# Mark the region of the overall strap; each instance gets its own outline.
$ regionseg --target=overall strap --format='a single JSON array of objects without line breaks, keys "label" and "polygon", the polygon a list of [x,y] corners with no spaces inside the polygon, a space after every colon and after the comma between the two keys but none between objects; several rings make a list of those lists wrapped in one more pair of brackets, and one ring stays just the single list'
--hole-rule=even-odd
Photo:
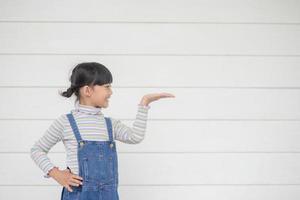
[{"label": "overall strap", "polygon": [[78,143],[82,141],[82,139],[79,131],[75,120],[72,114],[73,113],[69,113],[68,115],[67,113],[67,116],[73,131],[75,136]]},{"label": "overall strap", "polygon": [[109,141],[113,141],[112,128],[112,124],[110,118],[106,117],[105,118],[106,124],[108,132],[109,137]]}]

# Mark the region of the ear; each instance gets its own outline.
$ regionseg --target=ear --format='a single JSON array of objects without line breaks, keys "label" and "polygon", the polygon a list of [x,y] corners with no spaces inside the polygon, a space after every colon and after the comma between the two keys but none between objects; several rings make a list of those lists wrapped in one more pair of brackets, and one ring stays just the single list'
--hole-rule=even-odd
[{"label": "ear", "polygon": [[94,90],[90,87],[86,85],[82,88],[84,96],[86,96],[90,97],[92,95],[93,91]]}]

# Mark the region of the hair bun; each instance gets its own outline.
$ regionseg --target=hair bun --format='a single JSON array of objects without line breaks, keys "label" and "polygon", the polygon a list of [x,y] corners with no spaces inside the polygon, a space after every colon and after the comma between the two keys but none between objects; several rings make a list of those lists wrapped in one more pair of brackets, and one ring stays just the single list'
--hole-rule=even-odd
[{"label": "hair bun", "polygon": [[69,89],[67,89],[73,92],[75,91],[77,87],[75,85],[71,85]]}]

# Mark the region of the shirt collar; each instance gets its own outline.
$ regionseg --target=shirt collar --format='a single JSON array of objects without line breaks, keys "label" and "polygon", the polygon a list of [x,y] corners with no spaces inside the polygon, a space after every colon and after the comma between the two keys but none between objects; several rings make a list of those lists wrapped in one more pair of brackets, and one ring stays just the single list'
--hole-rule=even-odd
[{"label": "shirt collar", "polygon": [[88,114],[93,115],[101,115],[103,114],[101,108],[102,107],[97,107],[86,105],[81,104],[78,102],[76,102],[74,111]]}]

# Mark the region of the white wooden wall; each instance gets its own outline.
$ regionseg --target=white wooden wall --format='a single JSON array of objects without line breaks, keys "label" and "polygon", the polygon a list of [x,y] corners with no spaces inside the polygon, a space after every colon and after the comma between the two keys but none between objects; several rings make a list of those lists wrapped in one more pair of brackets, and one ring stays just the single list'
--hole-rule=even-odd
[{"label": "white wooden wall", "polygon": [[[73,108],[73,99],[66,99],[58,95],[58,91],[67,88],[71,68],[80,61],[95,61],[105,64],[114,75],[113,94],[109,108],[104,110],[105,115],[121,119],[125,124],[132,125],[141,96],[150,92],[170,92],[176,95],[176,99],[165,99],[151,104],[145,141],[137,145],[129,145],[118,142],[120,183],[119,191],[121,200],[195,200],[299,200],[300,194],[300,2],[296,0],[152,0],[111,0],[107,1],[87,0],[82,1],[66,0],[49,1],[35,0],[0,0],[0,7],[0,161],[0,199],[40,199],[47,200],[60,199],[61,187],[54,180],[43,178],[43,173],[31,160],[29,151],[35,140],[39,138],[54,119]],[[49,155],[53,162],[64,168],[64,148],[61,142],[50,151]]]}]

